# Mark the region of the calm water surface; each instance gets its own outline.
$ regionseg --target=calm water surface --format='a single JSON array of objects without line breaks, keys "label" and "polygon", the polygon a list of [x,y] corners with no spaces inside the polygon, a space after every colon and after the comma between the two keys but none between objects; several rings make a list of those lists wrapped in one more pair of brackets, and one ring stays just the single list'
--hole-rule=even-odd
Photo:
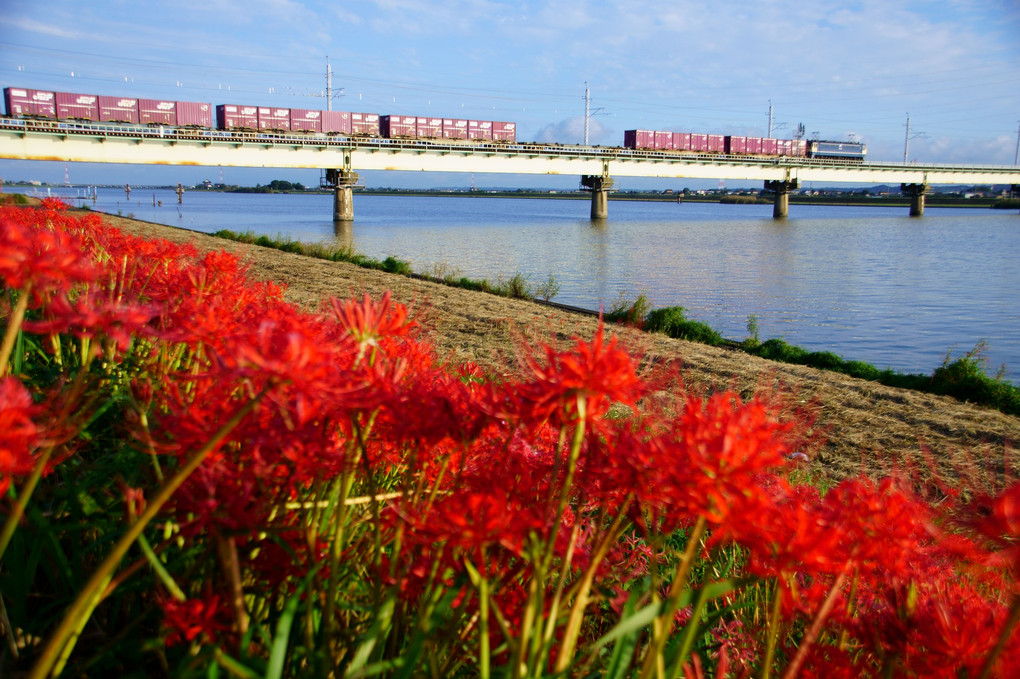
[{"label": "calm water surface", "polygon": [[355,196],[355,223],[336,230],[331,220],[331,196],[186,193],[181,206],[171,191],[156,192],[163,205],[154,208],[152,192],[138,189],[127,203],[123,191],[101,190],[95,209],[205,232],[225,228],[309,241],[340,242],[373,259],[392,256],[409,261],[416,272],[460,275],[493,281],[521,273],[540,284],[552,273],[561,287],[555,301],[595,309],[645,294],[655,306],[685,306],[691,319],[702,320],[734,340],[745,338],[748,315],[756,315],[761,339],[780,336],[790,343],[905,372],[930,372],[950,350],[957,356],[986,340],[991,371],[1006,363],[1008,379],[1020,383],[1020,215],[1011,210],[928,208],[923,219],[908,218],[906,208],[840,207],[792,205],[787,221],[773,221],[769,205],[741,205],[610,202],[608,221],[591,223],[585,201],[532,199]]}]

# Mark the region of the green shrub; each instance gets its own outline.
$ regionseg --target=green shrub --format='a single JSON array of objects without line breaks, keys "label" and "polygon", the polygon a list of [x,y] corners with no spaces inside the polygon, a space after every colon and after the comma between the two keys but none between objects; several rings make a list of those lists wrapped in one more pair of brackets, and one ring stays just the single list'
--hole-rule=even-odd
[{"label": "green shrub", "polygon": [[382,269],[387,272],[405,275],[411,275],[412,271],[410,263],[396,258],[392,256],[388,256],[382,263]]},{"label": "green shrub", "polygon": [[780,338],[772,338],[762,343],[757,352],[757,355],[767,359],[796,364],[805,364],[809,352],[803,348],[795,345],[790,345]]},{"label": "green shrub", "polygon": [[535,286],[533,293],[534,297],[545,301],[549,301],[559,293],[560,287],[559,282],[555,279],[554,274],[550,272],[546,282]]},{"label": "green shrub", "polygon": [[498,287],[506,296],[517,299],[529,299],[532,297],[527,277],[521,273],[517,273],[507,281],[505,283],[501,281]]},{"label": "green shrub", "polygon": [[674,338],[697,342],[717,346],[724,343],[722,336],[708,325],[704,323],[687,319],[684,314],[686,308],[678,306],[658,309],[654,310],[647,315],[645,329],[652,332],[659,332]]},{"label": "green shrub", "polygon": [[930,390],[935,393],[948,395],[960,400],[991,405],[1008,414],[1020,415],[1020,388],[1004,381],[1001,376],[991,377],[986,374],[987,358],[983,355],[988,345],[981,340],[972,350],[956,360],[950,361],[951,355],[947,354],[941,366],[932,373]]},{"label": "green shrub", "polygon": [[839,356],[832,352],[826,351],[821,351],[817,352],[811,352],[804,357],[804,363],[809,366],[822,369],[844,372],[846,365],[843,359]]},{"label": "green shrub", "polygon": [[639,328],[643,328],[651,306],[649,301],[644,294],[640,294],[633,302],[626,301],[622,296],[610,310],[603,315],[606,322],[617,323]]}]

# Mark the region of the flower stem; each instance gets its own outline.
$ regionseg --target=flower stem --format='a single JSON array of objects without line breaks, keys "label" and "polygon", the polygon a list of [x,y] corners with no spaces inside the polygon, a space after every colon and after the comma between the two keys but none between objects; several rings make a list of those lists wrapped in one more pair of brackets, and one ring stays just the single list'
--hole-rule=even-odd
[{"label": "flower stem", "polygon": [[139,518],[117,542],[75,599],[29,674],[29,679],[42,679],[60,674],[67,659],[76,643],[80,631],[102,598],[107,584],[111,579],[114,571],[136,539],[156,516],[173,494],[205,459],[256,406],[268,392],[268,387],[246,404],[197,451],[157,493]]},{"label": "flower stem", "polygon": [[30,296],[30,284],[20,294],[16,305],[10,316],[0,349],[0,377],[7,376],[9,369],[9,359],[14,347],[17,336],[20,331]]},{"label": "flower stem", "polygon": [[28,502],[43,473],[45,467],[52,453],[52,446],[43,451],[38,458],[36,465],[15,501],[13,509],[4,524],[0,537],[0,562],[2,562],[4,554],[23,515]]}]

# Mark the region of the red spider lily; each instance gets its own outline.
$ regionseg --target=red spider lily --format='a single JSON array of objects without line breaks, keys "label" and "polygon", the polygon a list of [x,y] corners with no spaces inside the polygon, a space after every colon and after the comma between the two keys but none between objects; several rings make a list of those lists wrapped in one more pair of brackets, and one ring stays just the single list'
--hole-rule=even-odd
[{"label": "red spider lily", "polygon": [[36,463],[33,453],[38,446],[40,433],[33,419],[38,415],[41,409],[34,405],[31,395],[18,378],[10,376],[0,379],[0,496],[5,495],[13,478],[31,473]]},{"label": "red spider lily", "polygon": [[485,491],[476,490],[457,492],[439,499],[422,515],[413,515],[411,507],[404,507],[401,511],[407,517],[414,532],[413,541],[421,543],[443,543],[451,547],[465,549],[473,552],[489,545],[499,545],[515,553],[519,553],[527,536],[544,524],[543,517],[531,508],[521,505],[513,495],[500,488],[492,488]]},{"label": "red spider lily", "polygon": [[214,644],[231,629],[231,615],[227,603],[218,595],[209,593],[203,599],[190,599],[182,602],[172,598],[161,598],[160,603],[164,615],[163,626],[167,633],[166,642],[168,646],[193,642]]},{"label": "red spider lily", "polygon": [[151,335],[148,325],[157,312],[156,308],[150,305],[128,304],[107,299],[102,299],[100,295],[92,295],[90,289],[71,302],[67,300],[53,300],[44,313],[44,317],[37,320],[27,320],[22,324],[26,331],[43,335],[69,333],[76,337],[107,338],[120,350],[124,350],[131,344],[135,337]]},{"label": "red spider lily", "polygon": [[1002,565],[1009,569],[1015,578],[1020,577],[1020,482],[1015,482],[995,497],[985,495],[977,498],[967,507],[969,518],[962,521],[974,530],[978,537],[986,542],[992,554],[988,561],[993,565]]},{"label": "red spider lily", "polygon": [[327,302],[326,311],[337,320],[341,334],[349,337],[357,346],[357,356],[355,363],[361,360],[369,349],[378,350],[386,342],[409,336],[417,327],[415,322],[408,320],[406,307],[401,304],[391,304],[391,294],[387,290],[377,304],[366,294],[360,303],[353,300],[341,301],[333,297]]},{"label": "red spider lily", "polygon": [[775,422],[768,408],[758,402],[742,403],[737,395],[727,392],[714,395],[704,402],[692,397],[688,399],[685,410],[674,422],[670,431],[641,433],[622,439],[621,458],[612,463],[613,471],[634,494],[647,518],[659,517],[658,531],[670,532],[700,516],[708,520],[717,541],[723,539],[731,524],[739,523],[772,502],[771,494],[761,482],[764,471],[782,466],[785,462],[787,425]]},{"label": "red spider lily", "polygon": [[511,403],[515,404],[516,414],[526,421],[537,422],[549,421],[555,426],[574,424],[582,417],[587,422],[593,422],[602,416],[613,401],[632,406],[643,393],[643,384],[637,376],[634,363],[629,354],[617,346],[617,338],[604,341],[604,327],[601,322],[591,342],[578,339],[573,352],[558,352],[549,346],[545,347],[546,359],[544,366],[532,355],[524,354],[524,360],[532,380],[509,388],[507,395]]},{"label": "red spider lily", "polygon": [[[12,218],[12,208],[0,208],[0,279],[6,287],[17,290],[30,289],[33,300],[32,307],[38,306],[52,295],[65,295],[76,286],[93,281],[100,275],[99,270],[88,255],[88,248],[83,238],[62,229],[55,228],[33,221]],[[24,216],[28,211],[21,211]]]}]

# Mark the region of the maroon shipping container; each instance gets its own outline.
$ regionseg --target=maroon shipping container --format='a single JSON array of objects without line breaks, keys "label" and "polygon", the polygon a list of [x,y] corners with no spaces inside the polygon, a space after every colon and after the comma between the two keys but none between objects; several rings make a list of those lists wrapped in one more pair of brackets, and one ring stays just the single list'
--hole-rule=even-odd
[{"label": "maroon shipping container", "polygon": [[691,145],[690,150],[701,153],[709,151],[708,135],[703,133],[691,133]]},{"label": "maroon shipping container", "polygon": [[807,140],[793,140],[791,151],[790,155],[797,157],[805,157],[807,154]]},{"label": "maroon shipping container", "polygon": [[492,136],[493,140],[507,142],[514,142],[516,139],[516,124],[513,122],[501,122],[493,121],[492,126]]},{"label": "maroon shipping container", "polygon": [[100,121],[105,122],[117,122],[137,124],[139,120],[138,113],[138,100],[133,98],[116,97],[99,95],[98,100]]},{"label": "maroon shipping container", "polygon": [[689,151],[691,148],[691,133],[673,133],[673,149],[679,151]]},{"label": "maroon shipping container", "polygon": [[655,132],[644,130],[626,130],[624,134],[624,147],[632,149],[647,149],[654,148],[655,136]]},{"label": "maroon shipping container", "polygon": [[258,130],[258,124],[257,107],[253,106],[231,105],[217,105],[216,109],[217,117],[217,128],[224,130]]},{"label": "maroon shipping container", "polygon": [[286,108],[268,107],[258,107],[258,129],[268,131],[288,131],[290,128],[290,109]]},{"label": "maroon shipping container", "polygon": [[727,136],[725,144],[725,153],[733,155],[742,155],[747,153],[747,137],[739,136]]},{"label": "maroon shipping container", "polygon": [[416,122],[416,137],[426,139],[435,139],[442,137],[442,118],[428,117],[417,117]]},{"label": "maroon shipping container", "polygon": [[390,115],[379,116],[379,129],[382,136],[388,138],[415,138],[417,135],[417,122],[418,118],[414,116]]},{"label": "maroon shipping container", "polygon": [[750,155],[762,155],[763,138],[757,137],[747,137],[747,147],[746,152]]},{"label": "maroon shipping container", "polygon": [[364,135],[376,137],[380,135],[380,116],[377,114],[363,113],[351,113],[351,133],[357,135]]},{"label": "maroon shipping container", "polygon": [[708,152],[719,153],[725,153],[725,137],[722,135],[717,135],[709,134],[707,137]]},{"label": "maroon shipping container", "polygon": [[98,96],[95,95],[55,92],[56,116],[61,119],[74,119],[92,121],[99,121],[99,115]]},{"label": "maroon shipping container", "polygon": [[290,128],[292,131],[309,132],[322,132],[322,111],[305,109],[290,109]]},{"label": "maroon shipping container", "polygon": [[51,118],[56,118],[55,92],[43,91],[30,89],[12,88],[4,88],[4,94],[7,116],[27,116]]},{"label": "maroon shipping container", "polygon": [[673,137],[672,132],[660,131],[656,131],[654,134],[654,148],[657,150],[673,150]]},{"label": "maroon shipping container", "polygon": [[762,143],[761,154],[769,156],[774,156],[779,154],[778,149],[779,140],[774,138],[763,138]]},{"label": "maroon shipping container", "polygon": [[177,101],[177,125],[181,127],[209,128],[213,128],[213,108],[211,104],[199,102],[185,102]]},{"label": "maroon shipping container", "polygon": [[138,99],[138,117],[139,123],[151,125],[161,124],[170,125],[177,125],[176,101],[148,99]]},{"label": "maroon shipping container", "polygon": [[349,135],[351,132],[351,113],[338,111],[321,111],[321,132],[328,134],[336,134]]},{"label": "maroon shipping container", "polygon": [[474,140],[492,140],[492,122],[488,121],[468,120],[468,127],[469,139]]},{"label": "maroon shipping container", "polygon": [[443,119],[442,137],[446,139],[468,139],[468,120],[464,119]]}]

